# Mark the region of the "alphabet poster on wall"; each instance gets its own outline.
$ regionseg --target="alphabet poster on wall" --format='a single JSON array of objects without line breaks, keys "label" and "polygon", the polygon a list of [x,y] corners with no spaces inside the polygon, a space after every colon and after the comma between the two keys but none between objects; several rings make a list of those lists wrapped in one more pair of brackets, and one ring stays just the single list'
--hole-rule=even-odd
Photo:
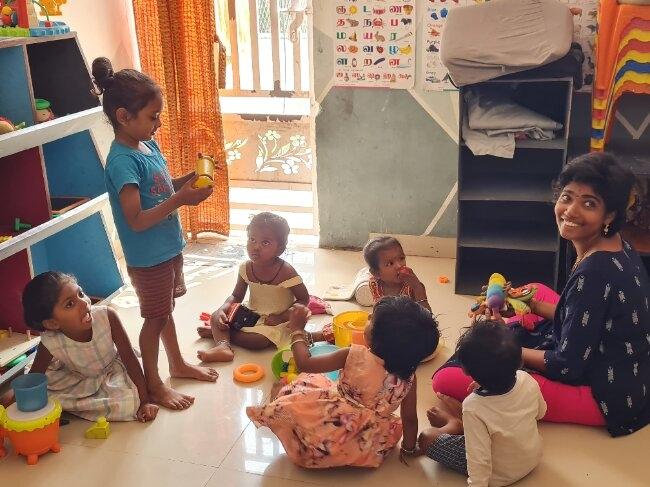
[{"label": "alphabet poster on wall", "polygon": [[335,32],[334,63],[335,67],[334,84],[338,86],[381,87],[408,89],[414,86],[416,50],[416,23],[415,8],[416,0],[336,0],[331,2],[335,11],[336,27]]},{"label": "alphabet poster on wall", "polygon": [[583,88],[579,91],[591,91],[593,83],[595,62],[595,57],[594,47],[597,29],[597,20],[599,0],[560,0],[564,3],[568,4],[573,16],[574,27],[573,40],[581,45],[585,58],[583,65]]},{"label": "alphabet poster on wall", "polygon": [[[482,3],[490,0],[428,0],[426,8],[419,11],[422,24],[422,32],[421,45],[423,50],[421,75],[424,80],[424,88],[428,91],[439,91],[456,89],[451,82],[447,70],[440,60],[439,52],[441,39],[446,17],[450,10],[454,8]],[[593,81],[595,60],[594,55],[594,45],[597,28],[597,22],[598,0],[559,0],[563,3],[567,4],[571,11],[574,23],[573,40],[581,44],[585,59],[583,66],[583,86],[582,91],[590,91]]]},{"label": "alphabet poster on wall", "polygon": [[421,44],[423,51],[422,61],[423,65],[421,72],[424,80],[423,86],[426,91],[457,90],[451,81],[447,70],[441,61],[439,54],[443,28],[449,11],[460,6],[474,5],[476,3],[483,3],[483,0],[428,0],[426,8],[421,10],[422,32],[422,40]]}]

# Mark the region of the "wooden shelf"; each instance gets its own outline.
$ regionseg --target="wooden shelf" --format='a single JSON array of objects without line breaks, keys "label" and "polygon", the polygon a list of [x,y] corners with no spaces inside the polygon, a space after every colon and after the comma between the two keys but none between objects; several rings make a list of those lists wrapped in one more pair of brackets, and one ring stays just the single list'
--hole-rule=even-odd
[{"label": "wooden shelf", "polygon": [[18,235],[5,242],[0,245],[0,261],[16,253],[26,249],[36,243],[78,222],[99,211],[108,204],[108,195],[104,194],[82,205],[75,208],[59,217],[52,219],[47,222]]},{"label": "wooden shelf", "polygon": [[457,257],[459,269],[462,273],[462,279],[456,282],[456,293],[461,294],[478,295],[481,291],[481,287],[487,284],[490,275],[494,272],[498,272],[502,274],[516,286],[534,282],[540,282],[553,287],[555,283],[556,255],[548,252],[515,251],[494,249],[462,248]]},{"label": "wooden shelf", "polygon": [[19,46],[43,43],[50,42],[54,40],[74,39],[77,35],[74,33],[69,33],[56,36],[28,37],[22,37],[0,38],[0,48],[15,46]]},{"label": "wooden shelf", "polygon": [[[74,275],[88,294],[102,298],[111,296],[122,288],[123,281],[113,247],[111,232],[103,216],[108,203],[104,178],[104,167],[91,130],[102,120],[103,114],[99,99],[91,93],[92,79],[75,33],[40,38],[0,39],[0,113],[16,123],[26,122],[26,128],[0,136],[0,235],[12,235],[10,239],[0,244],[0,328],[12,327],[15,332],[26,330],[20,300],[25,286],[36,274],[56,270]],[[48,99],[57,118],[41,124],[34,124],[34,105],[37,98]],[[86,202],[52,219],[52,201],[58,198],[83,198]],[[16,218],[33,226],[25,232],[15,232],[13,226]]]},{"label": "wooden shelf", "polygon": [[465,228],[459,236],[458,241],[458,245],[462,247],[477,248],[485,248],[515,250],[549,252],[556,252],[558,248],[558,238],[551,233],[545,227],[533,224],[529,224],[516,227],[510,226],[501,230],[492,225],[478,225]]},{"label": "wooden shelf", "polygon": [[37,346],[40,342],[40,337],[34,336],[29,340],[27,340],[27,335],[25,334],[13,331],[12,336],[0,340],[0,367],[4,367],[9,363]]},{"label": "wooden shelf", "polygon": [[4,373],[0,375],[0,386],[11,380],[24,370],[27,366],[31,366],[36,356],[36,352],[32,352],[27,356],[26,360],[16,365]]},{"label": "wooden shelf", "polygon": [[[555,79],[498,79],[474,85],[480,88],[497,85],[508,90],[513,101],[535,112],[562,123],[563,127],[554,139],[544,141],[528,139],[516,140],[514,156],[509,159],[492,156],[475,156],[462,140],[459,154],[458,229],[455,289],[457,293],[478,293],[491,274],[498,271],[518,284],[535,281],[542,282],[553,286],[557,283],[560,242],[552,211],[553,192],[552,183],[565,164],[567,151],[567,135],[570,125],[573,78]],[[461,88],[459,110],[461,131],[467,115],[463,94],[467,88]]]},{"label": "wooden shelf", "polygon": [[[515,140],[515,149],[534,149],[557,150],[563,150],[565,146],[565,140],[563,136],[560,136],[553,139],[548,140],[544,140],[524,139]],[[460,145],[464,147],[466,146],[465,140],[461,140]]]},{"label": "wooden shelf", "polygon": [[510,178],[506,179],[502,176],[494,175],[496,176],[488,176],[478,179],[466,181],[461,191],[459,191],[459,199],[462,201],[488,201],[521,202],[533,202],[548,203],[553,201],[553,192],[550,181],[543,179],[531,180],[520,175],[514,175]]},{"label": "wooden shelf", "polygon": [[4,157],[66,137],[91,128],[94,125],[102,119],[103,112],[101,107],[94,107],[77,113],[60,117],[50,121],[35,125],[0,136],[0,158]]}]

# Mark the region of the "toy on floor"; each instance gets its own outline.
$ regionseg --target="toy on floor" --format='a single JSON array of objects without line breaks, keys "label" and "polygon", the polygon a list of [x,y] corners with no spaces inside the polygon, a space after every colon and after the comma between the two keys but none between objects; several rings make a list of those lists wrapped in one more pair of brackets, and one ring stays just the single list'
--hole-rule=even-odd
[{"label": "toy on floor", "polygon": [[296,365],[293,357],[291,357],[287,364],[286,371],[280,372],[280,382],[284,385],[289,384],[297,377],[299,372]]},{"label": "toy on floor", "polygon": [[309,298],[308,308],[312,315],[325,314],[333,315],[331,307],[327,302],[320,298],[316,296],[310,295]]},{"label": "toy on floor", "polygon": [[23,122],[19,124],[15,125],[8,119],[0,116],[0,135],[2,135],[21,129],[25,127],[25,123]]},{"label": "toy on floor", "polygon": [[348,311],[336,315],[333,319],[333,327],[335,343],[338,347],[345,347],[349,346],[353,343],[355,344],[366,345],[364,333],[369,317],[369,313],[365,311]]},{"label": "toy on floor", "polygon": [[85,431],[84,437],[88,439],[107,439],[110,434],[110,424],[105,417],[102,416],[89,428]]},{"label": "toy on floor", "polygon": [[[286,385],[294,380],[300,373],[295,363],[291,349],[284,349],[277,352],[272,359],[271,364],[271,369],[275,377],[282,385]],[[312,346],[309,351],[312,356],[317,356],[337,351],[340,347],[326,343],[319,343]],[[339,371],[332,371],[324,374],[331,380],[338,380],[339,375]]]},{"label": "toy on floor", "polygon": [[55,116],[51,108],[51,104],[48,100],[36,98],[35,103],[36,123],[43,123],[55,119]]},{"label": "toy on floor", "polygon": [[442,284],[446,284],[450,282],[450,280],[447,276],[441,275],[438,278],[438,282]]},{"label": "toy on floor", "polygon": [[496,318],[509,317],[516,315],[520,316],[531,313],[530,308],[528,304],[537,292],[537,288],[531,285],[527,285],[516,288],[507,288],[507,282],[503,275],[494,272],[490,277],[488,284],[484,289],[484,293],[477,298],[476,302],[470,310],[469,317],[472,318],[485,314],[486,309],[490,309],[492,313]]},{"label": "toy on floor", "polygon": [[234,370],[233,375],[234,379],[238,382],[245,383],[252,383],[258,381],[264,377],[264,369],[260,365],[252,363],[247,363],[239,366]]},{"label": "toy on floor", "polygon": [[61,450],[58,442],[60,418],[62,410],[59,402],[47,399],[47,377],[43,374],[26,374],[16,378],[11,384],[17,401],[6,409],[0,407],[0,428],[9,439],[17,454],[25,455],[28,465],[36,465],[39,456],[51,451],[57,453]]},{"label": "toy on floor", "polygon": [[20,376],[14,379],[11,384],[14,391],[17,408],[23,412],[31,412],[40,410],[46,406],[48,402],[47,389],[47,375],[40,373],[29,373]]},{"label": "toy on floor", "polygon": [[196,174],[198,177],[194,185],[197,188],[201,188],[212,187],[214,182],[214,174],[216,163],[213,157],[199,153],[196,168]]}]

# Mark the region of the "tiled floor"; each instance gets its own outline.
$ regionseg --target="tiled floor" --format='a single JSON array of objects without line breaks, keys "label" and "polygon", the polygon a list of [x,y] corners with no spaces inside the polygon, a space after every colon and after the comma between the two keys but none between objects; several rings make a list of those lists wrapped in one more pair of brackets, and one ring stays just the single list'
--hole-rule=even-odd
[{"label": "tiled floor", "polygon": [[[398,484],[410,487],[444,485],[453,487],[465,485],[465,478],[441,468],[427,458],[417,459],[404,467],[393,454],[380,469],[372,471],[349,469],[310,471],[295,467],[283,454],[281,445],[268,429],[257,430],[245,415],[245,406],[262,403],[267,397],[273,382],[269,376],[253,386],[243,386],[232,381],[232,371],[236,365],[251,361],[268,365],[274,352],[255,353],[237,350],[235,363],[216,366],[222,375],[216,384],[172,380],[173,386],[196,396],[196,404],[185,412],[161,411],[155,422],[145,425],[133,423],[112,423],[112,435],[106,440],[86,440],[82,434],[88,423],[77,419],[61,429],[62,452],[42,456],[37,466],[28,467],[23,458],[11,454],[0,462],[0,486],[126,486],[223,487],[238,486],[295,487],[314,485],[347,486],[385,486]],[[628,438],[612,439],[601,429],[542,423],[545,448],[543,463],[518,486],[640,486],[650,484],[643,466],[650,439],[650,427]],[[196,351],[210,346],[207,341],[197,339],[194,332],[200,311],[213,310],[231,292],[235,274],[218,266],[196,265],[196,259],[188,258],[190,264],[186,270],[191,291],[178,302],[175,315],[182,349],[189,359],[195,360]],[[409,257],[409,262],[427,286],[433,309],[437,314],[448,345],[454,343],[472,299],[453,295],[453,284],[443,285],[437,283],[438,274],[453,276],[454,260]],[[354,252],[311,250],[291,253],[289,258],[303,276],[312,294],[322,293],[329,285],[348,282],[362,265],[361,254]],[[428,382],[432,373],[451,352],[448,347],[444,354],[418,370],[418,409],[422,426],[426,422],[425,410],[435,402]],[[141,319],[129,296],[125,295],[115,303],[132,339],[136,344]],[[334,303],[335,312],[355,307],[349,303]],[[165,357],[161,353],[160,370],[166,371]]]}]

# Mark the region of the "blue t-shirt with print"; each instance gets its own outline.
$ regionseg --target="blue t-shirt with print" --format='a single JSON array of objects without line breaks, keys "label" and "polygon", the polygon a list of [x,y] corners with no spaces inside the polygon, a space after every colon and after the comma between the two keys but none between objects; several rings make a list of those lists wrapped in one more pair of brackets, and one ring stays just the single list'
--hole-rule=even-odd
[{"label": "blue t-shirt with print", "polygon": [[126,184],[138,185],[142,210],[148,210],[162,203],[174,193],[172,182],[164,157],[154,140],[143,142],[151,151],[150,155],[113,141],[107,160],[105,172],[106,185],[115,223],[124,251],[127,265],[134,267],[151,267],[166,261],[180,254],[185,244],[178,212],[175,211],[159,222],[146,230],[137,232],[130,228],[125,218],[118,194]]}]

